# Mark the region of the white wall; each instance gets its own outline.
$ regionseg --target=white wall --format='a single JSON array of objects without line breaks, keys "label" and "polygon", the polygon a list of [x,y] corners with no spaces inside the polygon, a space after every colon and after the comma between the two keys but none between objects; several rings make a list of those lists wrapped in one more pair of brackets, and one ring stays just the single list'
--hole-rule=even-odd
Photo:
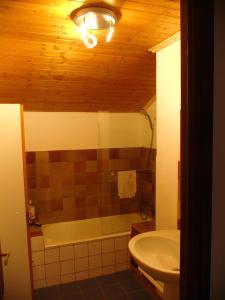
[{"label": "white wall", "polygon": [[31,294],[30,275],[28,253],[27,233],[25,209],[25,204],[24,185],[21,132],[20,111],[20,106],[13,104],[0,104],[0,137],[1,141],[0,154],[0,212],[0,238],[2,247],[2,251],[11,253],[7,266],[4,266],[5,300],[27,300],[31,299]]},{"label": "white wall", "polygon": [[[138,147],[145,146],[149,147],[150,141],[150,131],[148,123],[145,119],[144,116],[138,113],[111,113],[65,112],[25,112],[24,115],[26,151],[56,150],[73,149],[83,149],[127,147]],[[154,114],[154,108],[151,113]]]},{"label": "white wall", "polygon": [[131,147],[138,147],[142,146],[143,137],[142,128],[142,123],[143,117],[138,113],[99,113],[99,148],[108,148]]},{"label": "white wall", "polygon": [[156,95],[157,115],[157,146],[156,169],[156,225],[157,229],[173,229],[177,228],[178,207],[178,163],[180,155],[180,119],[181,85],[180,70],[180,41],[178,41],[173,44],[157,52],[156,59],[156,81],[157,91]]},{"label": "white wall", "polygon": [[225,178],[224,174],[225,168],[225,93],[224,79],[225,77],[225,34],[224,36],[225,28],[225,2],[220,0],[215,0],[214,43],[214,134],[213,157],[213,192],[212,215],[212,252],[211,275],[211,300],[225,300],[225,287],[224,283],[225,271],[225,194]]},{"label": "white wall", "polygon": [[94,113],[51,112],[50,112],[25,112],[24,115],[25,139],[25,145],[26,151],[56,150],[73,149],[81,149],[96,148],[98,144],[98,114]]}]

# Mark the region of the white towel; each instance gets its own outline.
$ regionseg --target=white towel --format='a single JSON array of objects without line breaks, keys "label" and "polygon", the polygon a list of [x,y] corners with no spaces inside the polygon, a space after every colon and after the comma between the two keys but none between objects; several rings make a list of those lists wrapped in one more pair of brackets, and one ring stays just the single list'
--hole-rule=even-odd
[{"label": "white towel", "polygon": [[118,172],[118,194],[120,198],[134,198],[137,190],[136,177],[136,171],[134,170],[130,170],[132,171],[122,171]]}]

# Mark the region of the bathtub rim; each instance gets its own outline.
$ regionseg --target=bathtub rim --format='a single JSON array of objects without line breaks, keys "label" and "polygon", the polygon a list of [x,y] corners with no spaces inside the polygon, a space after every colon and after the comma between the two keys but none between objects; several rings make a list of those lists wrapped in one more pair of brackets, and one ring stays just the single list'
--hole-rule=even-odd
[{"label": "bathtub rim", "polygon": [[113,238],[127,236],[131,237],[131,231],[124,231],[126,232],[121,232],[105,235],[103,235],[91,238],[79,239],[80,240],[65,241],[54,243],[50,245],[46,244],[45,238],[43,234],[44,242],[44,248],[46,249],[50,249],[60,247],[64,247],[79,244],[86,243],[90,242],[103,240]]}]

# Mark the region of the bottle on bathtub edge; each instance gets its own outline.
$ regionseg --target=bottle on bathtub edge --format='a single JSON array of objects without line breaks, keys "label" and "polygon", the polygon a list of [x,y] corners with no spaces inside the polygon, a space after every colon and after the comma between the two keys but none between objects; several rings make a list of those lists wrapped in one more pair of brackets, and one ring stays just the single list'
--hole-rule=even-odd
[{"label": "bottle on bathtub edge", "polygon": [[31,199],[29,200],[28,211],[28,220],[29,224],[34,224],[35,222],[36,215],[35,212],[35,208],[33,204]]}]

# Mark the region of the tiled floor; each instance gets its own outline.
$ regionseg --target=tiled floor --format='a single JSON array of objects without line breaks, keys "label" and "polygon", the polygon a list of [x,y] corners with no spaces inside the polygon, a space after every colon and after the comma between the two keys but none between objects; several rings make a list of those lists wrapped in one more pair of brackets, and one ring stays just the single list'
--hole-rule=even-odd
[{"label": "tiled floor", "polygon": [[123,271],[111,275],[107,275],[91,279],[50,287],[36,290],[36,295],[35,300],[89,300],[87,299],[96,300],[152,300],[151,296],[145,291],[143,287],[138,281],[131,271]]}]

